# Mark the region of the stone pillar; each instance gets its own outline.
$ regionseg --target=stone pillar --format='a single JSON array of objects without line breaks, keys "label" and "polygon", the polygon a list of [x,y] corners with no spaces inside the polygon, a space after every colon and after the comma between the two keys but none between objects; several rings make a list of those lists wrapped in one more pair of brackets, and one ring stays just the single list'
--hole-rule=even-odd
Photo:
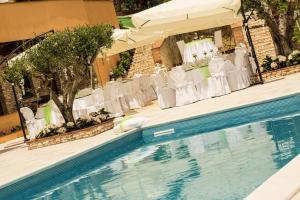
[{"label": "stone pillar", "polygon": [[128,76],[131,77],[136,74],[152,74],[154,70],[155,65],[152,53],[152,44],[148,45],[147,45],[137,48],[136,49],[133,58],[132,64],[128,73]]},{"label": "stone pillar", "polygon": [[242,43],[247,44],[246,39],[245,39],[243,30],[242,23],[240,22],[238,23],[232,24],[231,27],[232,31],[236,44]]},{"label": "stone pillar", "polygon": [[250,19],[249,24],[250,32],[252,37],[256,52],[259,63],[262,64],[263,61],[266,56],[276,56],[276,51],[274,43],[268,26],[266,25],[264,20],[258,20]]}]

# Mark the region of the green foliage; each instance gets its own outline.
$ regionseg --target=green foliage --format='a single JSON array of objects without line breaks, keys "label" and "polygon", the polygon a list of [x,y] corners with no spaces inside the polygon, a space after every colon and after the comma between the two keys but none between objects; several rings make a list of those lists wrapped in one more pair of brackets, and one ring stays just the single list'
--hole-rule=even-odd
[{"label": "green foliage", "polygon": [[127,17],[128,16],[124,17],[118,17],[118,21],[121,29],[132,28],[134,28],[134,26],[132,22],[131,17]]},{"label": "green foliage", "polygon": [[263,68],[263,71],[271,71],[272,70],[271,65],[273,62],[272,58],[270,56],[266,56],[266,57],[263,61],[263,63],[261,67]]},{"label": "green foliage", "polygon": [[117,64],[117,67],[114,68],[111,73],[110,76],[111,79],[116,79],[121,77],[125,77],[127,74],[130,68],[133,58],[133,51],[128,51],[120,53],[120,59]]},{"label": "green foliage", "polygon": [[[11,82],[18,83],[21,81],[25,72],[38,76],[38,77],[45,82],[41,85],[51,91],[53,99],[62,113],[66,121],[73,121],[72,111],[72,107],[76,93],[89,76],[89,67],[94,61],[97,55],[105,48],[110,48],[113,42],[112,37],[113,29],[111,25],[85,25],[72,29],[68,28],[62,31],[54,33],[43,40],[32,48],[26,51],[25,56],[12,62],[10,66],[6,68],[3,75],[3,79]],[[54,79],[59,82],[57,90],[53,90],[52,83]],[[60,95],[62,95],[63,101],[61,102],[56,98]],[[57,94],[57,91],[61,92],[61,94]]]},{"label": "green foliage", "polygon": [[110,75],[110,79],[116,79],[125,77],[127,75],[127,71],[122,67],[116,66],[118,67],[113,68],[111,73]]},{"label": "green foliage", "polygon": [[49,125],[45,128],[38,134],[36,138],[41,138],[50,137],[56,135],[74,131],[86,128],[100,124],[112,118],[109,112],[105,111],[104,109],[100,109],[98,112],[92,113],[86,116],[83,116],[78,119],[77,119],[75,123],[71,122],[65,123],[61,126],[57,126],[52,124]]},{"label": "green foliage", "polygon": [[9,65],[5,67],[4,71],[1,75],[1,79],[4,80],[8,81],[8,82],[17,84],[18,85],[22,82],[24,75],[26,75],[28,73],[28,69],[26,69],[27,63],[25,58],[18,58],[14,60],[9,62],[8,64]]},{"label": "green foliage", "polygon": [[288,64],[291,65],[295,65],[300,64],[300,51],[296,50],[292,52],[288,57]]},{"label": "green foliage", "polygon": [[297,65],[300,64],[300,51],[296,50],[292,52],[288,57],[282,56],[281,55],[272,57],[268,56],[263,60],[263,64],[261,65],[262,69],[262,71],[270,71],[289,66]]},{"label": "green foliage", "polygon": [[39,43],[37,46],[28,52],[28,58],[35,72],[45,74],[52,73],[56,73],[70,66],[78,66],[82,64],[89,65],[95,58],[98,53],[101,53],[101,47],[111,47],[112,41],[111,35],[113,30],[110,25],[102,25],[90,26],[86,25],[72,29],[67,29],[61,32],[57,32]]},{"label": "green foliage", "polygon": [[170,1],[168,0],[130,0],[114,0],[115,7],[117,12],[122,12],[128,14],[132,14],[152,7],[165,2]]},{"label": "green foliage", "polygon": [[296,38],[294,32],[297,13],[297,10],[299,10],[299,0],[290,0],[292,1],[284,0],[243,0],[242,2],[246,12],[255,11],[256,16],[260,18],[265,20],[266,24],[270,29],[274,42],[276,45],[277,53],[284,55],[289,55],[293,49],[297,48],[294,42]]},{"label": "green foliage", "polygon": [[120,53],[120,60],[117,64],[118,66],[123,68],[127,71],[129,70],[133,59],[133,51],[128,51]]}]

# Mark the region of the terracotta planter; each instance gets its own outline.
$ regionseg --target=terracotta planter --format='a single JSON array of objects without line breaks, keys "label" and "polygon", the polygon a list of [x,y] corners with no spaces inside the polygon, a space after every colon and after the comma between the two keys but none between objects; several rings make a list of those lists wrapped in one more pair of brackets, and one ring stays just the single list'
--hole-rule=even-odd
[{"label": "terracotta planter", "polygon": [[64,143],[72,141],[90,137],[94,136],[109,130],[113,128],[114,124],[113,123],[113,119],[111,119],[98,125],[94,126],[88,128],[65,133],[49,137],[37,139],[32,140],[27,142],[28,148],[30,150],[57,144]]}]

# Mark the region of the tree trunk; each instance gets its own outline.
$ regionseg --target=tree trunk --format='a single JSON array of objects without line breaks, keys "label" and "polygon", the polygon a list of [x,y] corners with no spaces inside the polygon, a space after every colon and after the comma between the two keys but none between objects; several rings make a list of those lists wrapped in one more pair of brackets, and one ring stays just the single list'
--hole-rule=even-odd
[{"label": "tree trunk", "polygon": [[264,14],[264,18],[266,22],[266,23],[270,29],[271,35],[277,49],[277,54],[286,56],[290,54],[292,52],[292,48],[289,43],[289,39],[284,36],[281,32],[285,30],[284,26],[280,29],[276,23],[276,22],[273,21],[271,17],[266,14],[265,16]]},{"label": "tree trunk", "polygon": [[288,41],[282,36],[274,36],[272,33],[272,37],[275,44],[276,50],[278,55],[283,55],[287,56],[292,52],[292,48],[289,45]]},{"label": "tree trunk", "polygon": [[73,122],[75,121],[73,115],[73,110],[72,106],[69,106],[67,102],[61,102],[58,98],[58,94],[56,94],[52,89],[52,99],[55,103],[60,111],[66,123],[67,122]]}]

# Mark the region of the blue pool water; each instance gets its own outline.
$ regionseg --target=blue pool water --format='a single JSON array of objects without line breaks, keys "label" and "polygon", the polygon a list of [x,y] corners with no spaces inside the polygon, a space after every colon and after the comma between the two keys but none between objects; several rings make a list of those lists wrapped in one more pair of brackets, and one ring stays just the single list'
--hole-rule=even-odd
[{"label": "blue pool water", "polygon": [[[13,198],[18,199],[73,199],[134,200],[202,200],[239,200],[244,198],[267,179],[284,166],[300,152],[300,113],[292,115],[271,119],[206,133],[160,142],[146,144],[139,138],[127,144],[118,152],[113,150],[106,152],[105,156],[97,157],[76,168],[65,172],[59,176],[38,184],[33,188],[16,193]],[[115,158],[104,162],[105,158],[111,158],[112,154]]]}]

